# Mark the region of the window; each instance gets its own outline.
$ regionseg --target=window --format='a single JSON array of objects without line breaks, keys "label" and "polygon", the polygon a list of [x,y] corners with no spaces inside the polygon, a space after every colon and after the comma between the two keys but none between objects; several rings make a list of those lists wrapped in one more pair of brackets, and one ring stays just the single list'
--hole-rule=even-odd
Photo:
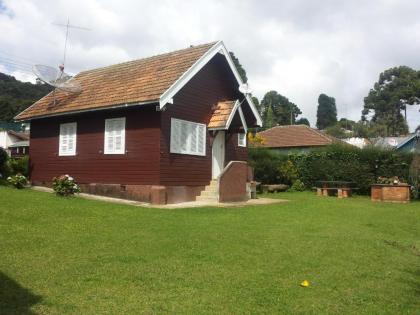
[{"label": "window", "polygon": [[238,146],[242,147],[246,147],[246,133],[238,133]]},{"label": "window", "polygon": [[125,117],[121,117],[123,118],[119,118],[107,119],[105,121],[105,127],[104,148],[104,154],[125,154]]},{"label": "window", "polygon": [[171,121],[171,135],[170,152],[175,153],[205,156],[206,152],[206,127],[204,124],[196,123],[178,119],[172,118]]},{"label": "window", "polygon": [[59,147],[59,156],[68,156],[75,155],[76,153],[76,135],[77,123],[73,122],[74,123],[70,123],[60,124]]}]

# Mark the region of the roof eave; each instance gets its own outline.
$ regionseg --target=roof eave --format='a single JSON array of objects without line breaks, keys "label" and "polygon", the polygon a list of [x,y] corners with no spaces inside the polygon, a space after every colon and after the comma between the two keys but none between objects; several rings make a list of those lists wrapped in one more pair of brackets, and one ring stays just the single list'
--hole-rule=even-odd
[{"label": "roof eave", "polygon": [[25,122],[33,120],[38,119],[53,117],[64,116],[76,114],[83,113],[98,111],[110,110],[114,109],[129,108],[137,106],[147,105],[154,104],[158,104],[160,100],[153,100],[151,101],[139,102],[131,103],[119,104],[115,105],[96,108],[85,109],[73,111],[68,111],[59,113],[55,113],[44,115],[34,116],[26,118],[19,119],[17,115],[14,119],[17,122]]}]

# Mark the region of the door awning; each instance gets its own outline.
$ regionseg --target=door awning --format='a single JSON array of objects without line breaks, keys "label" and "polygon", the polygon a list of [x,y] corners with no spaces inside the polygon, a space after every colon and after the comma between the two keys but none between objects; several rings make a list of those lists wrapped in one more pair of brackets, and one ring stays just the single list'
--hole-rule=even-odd
[{"label": "door awning", "polygon": [[209,130],[228,130],[231,124],[236,112],[238,112],[243,126],[246,132],[247,130],[247,126],[245,118],[241,108],[241,103],[237,100],[230,100],[218,102],[209,122],[208,127]]}]

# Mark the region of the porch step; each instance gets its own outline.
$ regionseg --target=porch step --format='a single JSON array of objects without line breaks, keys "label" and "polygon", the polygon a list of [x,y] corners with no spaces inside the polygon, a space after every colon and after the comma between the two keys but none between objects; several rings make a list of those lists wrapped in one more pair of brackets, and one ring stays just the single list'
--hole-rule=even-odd
[{"label": "porch step", "polygon": [[218,181],[216,180],[212,180],[205,188],[201,193],[200,195],[196,197],[197,202],[198,201],[213,202],[218,202],[219,188]]},{"label": "porch step", "polygon": [[218,202],[218,196],[210,196],[212,197],[205,196],[201,196],[201,195],[196,197],[196,201],[213,202]]}]

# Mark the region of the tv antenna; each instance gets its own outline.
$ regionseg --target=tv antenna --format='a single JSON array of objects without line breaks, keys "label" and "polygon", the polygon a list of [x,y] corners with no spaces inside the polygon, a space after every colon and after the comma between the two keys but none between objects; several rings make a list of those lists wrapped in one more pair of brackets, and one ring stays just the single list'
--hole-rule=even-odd
[{"label": "tv antenna", "polygon": [[66,28],[66,32],[64,48],[63,60],[62,65],[64,70],[64,67],[66,59],[67,43],[69,35],[69,29],[77,29],[82,30],[89,31],[91,30],[87,28],[74,25],[71,25],[70,22],[69,17],[66,24],[54,23],[51,24],[61,27],[65,27]]},{"label": "tv antenna", "polygon": [[52,23],[54,25],[66,28],[66,34],[65,38],[63,60],[61,64],[56,68],[50,66],[44,65],[34,65],[32,70],[36,77],[45,83],[54,87],[53,95],[54,101],[54,107],[56,103],[56,90],[58,89],[70,93],[79,93],[82,89],[80,84],[73,79],[73,77],[66,73],[64,71],[66,59],[67,45],[69,34],[69,29],[71,28],[83,30],[90,30],[90,29],[74,25],[71,25],[68,18],[66,24]]}]

